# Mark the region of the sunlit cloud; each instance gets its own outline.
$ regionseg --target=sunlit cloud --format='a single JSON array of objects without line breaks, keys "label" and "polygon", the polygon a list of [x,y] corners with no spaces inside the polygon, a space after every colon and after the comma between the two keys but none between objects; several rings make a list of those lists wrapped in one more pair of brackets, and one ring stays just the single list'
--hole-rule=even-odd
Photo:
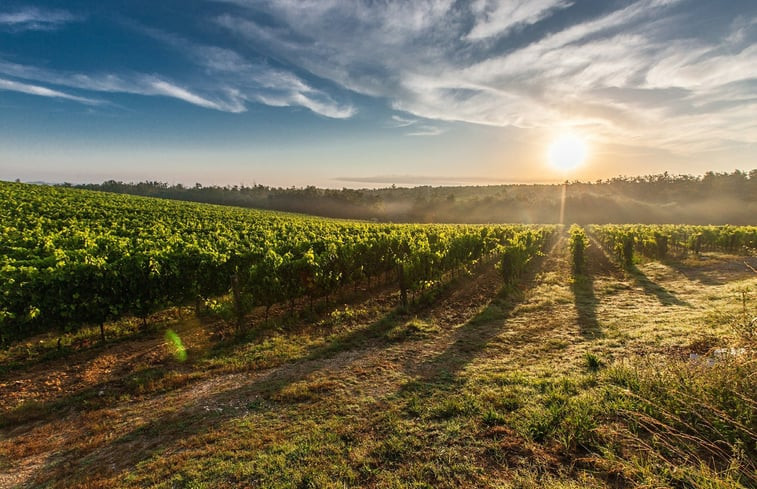
[{"label": "sunlit cloud", "polygon": [[[19,108],[3,112],[12,133],[32,132],[31,125],[12,122],[39,116],[39,99],[97,106],[97,117],[119,122],[96,127],[117,141],[126,136],[138,141],[152,123],[153,134],[174,132],[173,144],[183,147],[186,131],[197,131],[193,143],[235,153],[241,167],[272,161],[286,153],[297,169],[318,158],[317,169],[343,175],[340,161],[387,164],[386,171],[403,173],[410,163],[422,174],[448,171],[469,152],[477,154],[475,172],[490,174],[496,168],[535,175],[534,162],[542,161],[550,136],[559,130],[583,133],[591,150],[586,172],[611,147],[615,152],[601,164],[610,169],[633,161],[648,170],[664,160],[684,169],[688,161],[719,161],[719,165],[752,161],[757,129],[757,2],[743,0],[721,3],[699,0],[631,0],[620,2],[583,2],[575,0],[429,0],[381,2],[365,0],[204,0],[177,16],[167,9],[138,9],[128,2],[113,2],[105,7],[62,10],[0,5],[0,85],[3,101]],[[57,128],[89,111],[65,106],[56,120],[44,122]],[[391,159],[371,150],[387,141]],[[270,147],[275,156],[253,157],[260,147]],[[76,132],[65,127],[54,135],[62,139]],[[185,105],[202,108],[186,118]],[[101,43],[90,42],[94,34],[103,38]],[[88,142],[91,132],[77,136]],[[154,145],[168,146],[164,137]]]},{"label": "sunlit cloud", "polygon": [[[460,121],[486,125],[549,129],[570,120],[577,125],[594,127],[596,139],[619,144],[646,145],[684,152],[703,147],[755,142],[756,119],[744,118],[744,111],[752,110],[749,82],[757,79],[756,12],[744,12],[741,19],[713,20],[724,33],[721,38],[695,38],[681,31],[688,21],[686,3],[679,0],[639,0],[618,9],[601,11],[559,28],[538,29],[540,23],[580,4],[557,0],[492,2],[484,0],[463,4],[441,1],[394,3],[261,1],[249,2],[241,0],[233,2],[254,12],[263,11],[275,21],[264,25],[251,17],[221,15],[215,22],[248,42],[266,46],[273,55],[335,84],[365,95],[385,98],[392,108],[423,120]],[[512,36],[527,25],[535,28],[526,40]],[[434,131],[413,131],[418,135]]]}]

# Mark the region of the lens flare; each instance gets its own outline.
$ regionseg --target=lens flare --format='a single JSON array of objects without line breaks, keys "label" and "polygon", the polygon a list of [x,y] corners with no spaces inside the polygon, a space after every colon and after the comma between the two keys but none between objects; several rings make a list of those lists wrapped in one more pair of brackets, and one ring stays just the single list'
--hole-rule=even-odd
[{"label": "lens flare", "polygon": [[186,349],[177,333],[170,329],[168,329],[165,334],[166,343],[170,344],[173,350],[173,354],[175,359],[181,362],[185,361],[187,358],[187,354]]}]

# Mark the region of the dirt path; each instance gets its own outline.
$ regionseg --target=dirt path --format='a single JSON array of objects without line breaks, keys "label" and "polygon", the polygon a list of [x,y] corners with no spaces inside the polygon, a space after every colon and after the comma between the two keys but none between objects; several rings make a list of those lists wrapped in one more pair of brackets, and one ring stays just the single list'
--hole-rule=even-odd
[{"label": "dirt path", "polygon": [[[171,352],[163,336],[139,340],[123,341],[96,348],[62,358],[37,364],[25,369],[13,371],[0,377],[0,412],[10,410],[24,403],[37,403],[48,402],[62,396],[74,395],[100,385],[104,385],[132,374],[137,370],[163,363],[171,357]],[[177,324],[175,328],[188,344],[197,345],[207,342],[208,333],[197,319],[189,319]]]}]

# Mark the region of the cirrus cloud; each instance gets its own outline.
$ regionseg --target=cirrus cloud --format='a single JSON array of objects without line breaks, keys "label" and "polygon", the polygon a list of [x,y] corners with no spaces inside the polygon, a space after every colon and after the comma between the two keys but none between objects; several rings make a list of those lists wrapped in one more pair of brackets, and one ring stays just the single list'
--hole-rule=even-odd
[{"label": "cirrus cloud", "polygon": [[64,25],[81,19],[68,11],[60,10],[53,10],[41,9],[33,7],[27,7],[21,9],[5,12],[0,12],[0,28],[4,28],[15,32],[22,31],[48,31],[58,29]]},{"label": "cirrus cloud", "polygon": [[[757,119],[748,115],[754,113],[754,83],[757,79],[757,7],[747,2],[734,14],[721,14],[714,5],[699,4],[696,9],[683,0],[637,0],[619,8],[589,8],[579,2],[558,1],[480,0],[469,3],[434,0],[415,2],[363,2],[272,0],[230,0],[247,15],[217,15],[215,22],[244,41],[265,47],[276,58],[355,92],[385,99],[392,108],[423,119],[530,128],[550,128],[568,125],[589,128],[596,138],[621,144],[648,145],[675,151],[690,151],[757,142]],[[708,32],[723,34],[705,36],[693,26],[709,15]]]}]

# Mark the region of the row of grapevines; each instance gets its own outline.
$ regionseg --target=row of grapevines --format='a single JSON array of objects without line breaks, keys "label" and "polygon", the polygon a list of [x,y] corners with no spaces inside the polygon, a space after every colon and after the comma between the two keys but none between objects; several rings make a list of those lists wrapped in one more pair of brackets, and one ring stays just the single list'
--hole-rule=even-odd
[{"label": "row of grapevines", "polygon": [[513,285],[521,276],[530,262],[538,255],[543,252],[547,245],[551,243],[551,239],[555,234],[556,228],[552,226],[543,226],[538,228],[522,229],[516,232],[498,250],[500,255],[498,267],[506,285]]},{"label": "row of grapevines", "polygon": [[239,319],[254,306],[270,307],[306,296],[312,300],[326,296],[343,287],[395,272],[404,291],[418,289],[441,278],[445,273],[490,254],[504,245],[517,247],[527,234],[535,243],[547,230],[517,226],[400,225],[329,220],[253,210],[23,184],[0,183],[0,333],[4,337],[22,337],[38,331],[73,329],[83,324],[98,324],[127,315],[145,318],[152,312],[173,305],[182,305],[232,292]]},{"label": "row of grapevines", "polygon": [[585,252],[589,242],[584,230],[581,226],[574,224],[569,228],[569,246],[574,274],[580,275],[584,272],[585,264]]},{"label": "row of grapevines", "polygon": [[729,226],[661,225],[595,225],[590,228],[592,234],[607,248],[615,252],[619,259],[626,264],[631,264],[634,252],[656,259],[665,259],[670,252],[680,255],[690,252],[716,251],[730,253],[747,253],[757,248],[757,226]]}]

